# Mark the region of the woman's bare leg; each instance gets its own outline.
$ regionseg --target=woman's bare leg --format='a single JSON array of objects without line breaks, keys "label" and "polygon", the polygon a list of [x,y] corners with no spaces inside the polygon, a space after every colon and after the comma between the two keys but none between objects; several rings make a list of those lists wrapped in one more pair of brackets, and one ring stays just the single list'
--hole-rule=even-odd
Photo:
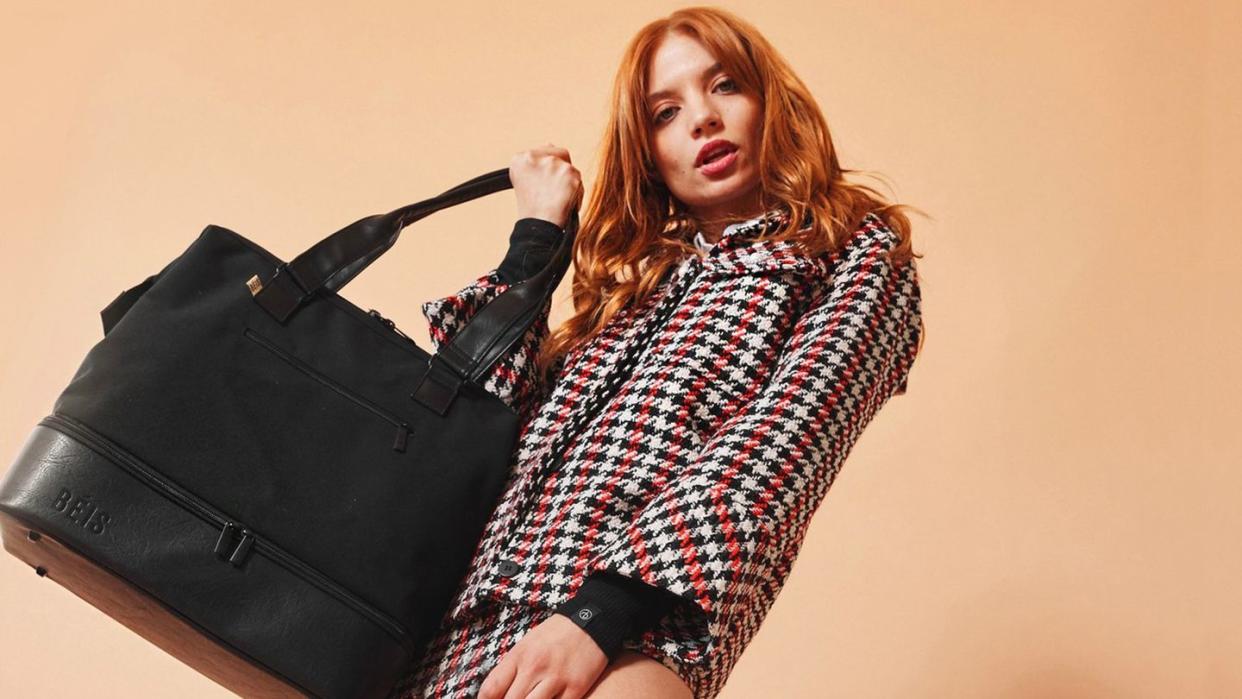
[{"label": "woman's bare leg", "polygon": [[585,699],[632,699],[636,697],[655,699],[692,699],[691,692],[678,675],[658,661],[636,652],[625,650],[608,666],[588,693]]}]

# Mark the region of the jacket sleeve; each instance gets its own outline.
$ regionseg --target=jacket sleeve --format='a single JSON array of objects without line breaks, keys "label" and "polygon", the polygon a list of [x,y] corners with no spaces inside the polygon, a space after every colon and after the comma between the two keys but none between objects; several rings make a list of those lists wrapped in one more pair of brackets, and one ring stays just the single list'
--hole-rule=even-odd
[{"label": "jacket sleeve", "polygon": [[706,439],[693,461],[654,493],[622,531],[588,561],[587,574],[613,573],[633,578],[675,594],[679,598],[660,630],[676,638],[680,662],[693,666],[723,653],[725,663],[744,647],[779,592],[799,550],[806,526],[865,426],[886,401],[904,387],[920,338],[920,294],[914,260],[894,268],[883,254],[897,241],[891,230],[867,229],[834,255],[834,274],[827,288],[797,320],[762,388],[738,406]]},{"label": "jacket sleeve", "polygon": [[[521,218],[516,221],[510,236],[508,249],[500,264],[452,295],[424,302],[420,307],[429,324],[429,333],[433,349],[437,351],[474,317],[477,312],[514,284],[529,278],[548,262],[564,234],[563,229],[548,221],[537,218]],[[483,383],[484,388],[501,399],[525,419],[538,404],[545,392],[545,382],[533,372],[535,357],[549,333],[548,321],[551,304],[550,295],[523,337],[514,344],[513,348],[495,363]]]},{"label": "jacket sleeve", "polygon": [[585,631],[600,648],[610,663],[620,654],[623,642],[636,637],[653,625],[673,607],[678,598],[669,592],[636,579],[609,572],[596,572],[586,579],[573,596],[556,607],[553,611],[567,617]]}]

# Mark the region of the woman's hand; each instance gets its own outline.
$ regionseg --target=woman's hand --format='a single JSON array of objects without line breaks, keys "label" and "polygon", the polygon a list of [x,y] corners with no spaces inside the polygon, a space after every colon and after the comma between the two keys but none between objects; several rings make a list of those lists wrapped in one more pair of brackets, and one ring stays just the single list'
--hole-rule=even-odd
[{"label": "woman's hand", "polygon": [[580,172],[571,164],[568,150],[549,144],[514,154],[508,169],[517,199],[518,218],[534,217],[544,219],[564,229],[570,211],[580,203],[583,189]]},{"label": "woman's hand", "polygon": [[607,657],[591,637],[564,615],[554,613],[522,637],[501,659],[485,678],[477,699],[579,699],[587,693],[608,665]]}]

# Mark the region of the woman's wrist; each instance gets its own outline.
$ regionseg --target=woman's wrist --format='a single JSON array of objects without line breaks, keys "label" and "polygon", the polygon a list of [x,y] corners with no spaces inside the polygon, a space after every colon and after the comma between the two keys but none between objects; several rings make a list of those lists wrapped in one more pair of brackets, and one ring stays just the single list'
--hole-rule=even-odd
[{"label": "woman's wrist", "polygon": [[564,234],[562,229],[549,221],[533,217],[523,217],[516,221],[509,238],[509,246],[503,259],[497,269],[499,275],[505,283],[516,283],[524,280],[535,274],[547,264]]},{"label": "woman's wrist", "polygon": [[568,617],[592,638],[611,662],[621,651],[623,642],[639,634],[665,614],[675,602],[676,598],[666,591],[623,576],[605,572],[594,574],[587,578],[574,596],[561,604],[553,611]]},{"label": "woman's wrist", "polygon": [[563,229],[567,217],[564,212],[558,213],[550,211],[534,210],[527,211],[519,210],[518,215],[519,219],[526,218],[531,218],[541,220]]}]

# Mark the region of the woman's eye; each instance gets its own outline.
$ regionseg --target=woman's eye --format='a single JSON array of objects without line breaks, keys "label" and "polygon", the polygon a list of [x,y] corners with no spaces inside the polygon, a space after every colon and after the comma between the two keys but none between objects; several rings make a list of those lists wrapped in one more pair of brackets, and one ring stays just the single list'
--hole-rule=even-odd
[{"label": "woman's eye", "polygon": [[[735,91],[738,89],[735,81],[731,78],[727,78],[717,83],[716,87],[719,88],[728,84],[729,88],[728,91]],[[662,123],[667,120],[664,115],[675,108],[671,106],[657,112],[654,118],[656,123]]]}]

